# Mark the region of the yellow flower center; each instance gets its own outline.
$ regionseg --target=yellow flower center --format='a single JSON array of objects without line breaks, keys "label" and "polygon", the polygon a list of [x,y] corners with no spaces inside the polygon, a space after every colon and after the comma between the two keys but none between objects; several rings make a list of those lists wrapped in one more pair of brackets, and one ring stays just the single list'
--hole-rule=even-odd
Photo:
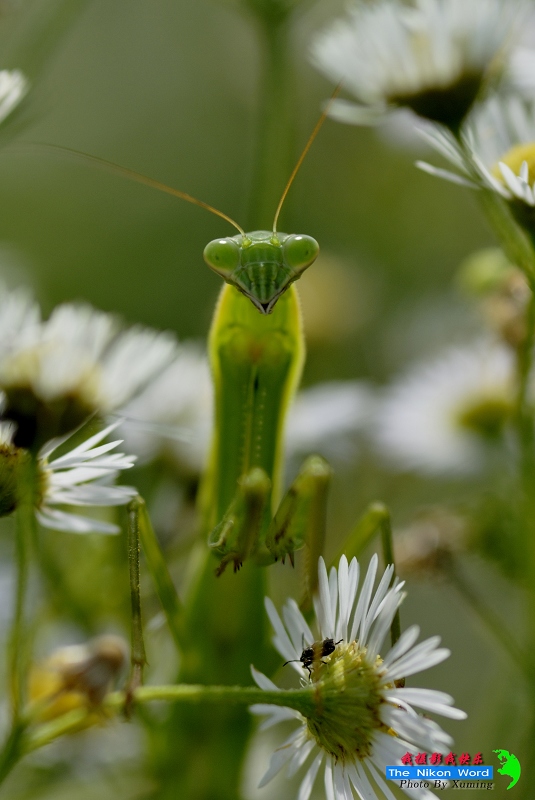
[{"label": "yellow flower center", "polygon": [[358,642],[338,645],[334,653],[326,658],[316,661],[312,667],[312,682],[314,686],[315,709],[307,718],[308,732],[316,741],[319,746],[337,760],[348,761],[362,760],[371,754],[373,734],[377,730],[389,731],[380,720],[379,708],[383,700],[381,692],[382,684],[380,676],[373,665],[366,660],[366,648],[360,648]]},{"label": "yellow flower center", "polygon": [[[529,171],[529,179],[533,180],[535,173],[535,142],[515,145],[498,160],[507,165],[513,171],[515,175],[518,175],[523,162],[527,162]],[[503,177],[497,163],[492,170],[495,177],[503,182]]]}]

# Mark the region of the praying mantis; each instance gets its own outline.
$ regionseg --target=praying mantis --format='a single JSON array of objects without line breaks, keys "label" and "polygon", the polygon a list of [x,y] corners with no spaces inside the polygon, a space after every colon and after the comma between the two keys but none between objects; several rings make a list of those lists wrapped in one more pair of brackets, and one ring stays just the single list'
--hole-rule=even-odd
[{"label": "praying mantis", "polygon": [[[250,684],[249,663],[270,669],[271,650],[268,646],[264,602],[267,564],[294,558],[294,552],[308,544],[308,592],[312,592],[325,536],[327,491],[332,470],[321,456],[310,456],[281,501],[284,419],[300,379],[306,351],[295,283],[316,258],[320,248],[312,236],[277,232],[277,222],[285,199],[304,158],[328,113],[324,110],[291,175],[276,210],[272,230],[247,233],[230,217],[205,203],[147,177],[88,155],[73,153],[134,180],[173,195],[216,214],[239,231],[236,236],[212,240],[203,251],[206,263],[225,281],[214,314],[208,341],[215,396],[214,436],[209,464],[199,494],[201,538],[191,558],[190,578],[183,605],[178,598],[143,507],[130,507],[129,544],[132,603],[132,695],[141,678],[145,660],[139,594],[139,539],[180,652],[179,682]],[[192,799],[208,796],[209,787],[220,786],[218,800],[235,800],[242,759],[252,723],[247,713],[240,709],[176,709],[170,714],[155,770],[163,786],[169,785],[170,797],[176,795],[172,777],[178,751],[182,753],[181,794]],[[207,751],[212,756],[197,763]]]},{"label": "praying mantis", "polygon": [[331,469],[319,455],[308,458],[280,505],[284,423],[285,415],[300,381],[305,353],[300,307],[294,284],[315,261],[319,252],[319,244],[309,235],[279,233],[276,226],[284,201],[299,169],[328,113],[327,107],[315,127],[289,179],[276,210],[272,230],[247,232],[228,215],[188,194],[143,175],[96,157],[61,147],[48,146],[92,163],[201,207],[225,220],[238,231],[238,235],[213,240],[204,248],[204,258],[209,267],[225,281],[215,311],[208,340],[215,395],[215,425],[210,462],[200,495],[202,527],[208,535],[208,549],[219,558],[218,576],[232,563],[236,572],[248,558],[263,566],[288,557],[293,564],[295,551],[308,544],[311,552],[309,581],[314,581],[315,565],[323,547],[326,495]]}]

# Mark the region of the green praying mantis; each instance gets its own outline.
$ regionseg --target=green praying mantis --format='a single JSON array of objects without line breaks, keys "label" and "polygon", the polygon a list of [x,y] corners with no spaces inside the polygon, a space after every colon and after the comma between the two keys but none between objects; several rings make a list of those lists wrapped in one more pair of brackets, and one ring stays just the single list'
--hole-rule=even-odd
[{"label": "green praying mantis", "polygon": [[[178,682],[250,684],[250,663],[272,670],[263,603],[266,592],[266,565],[292,558],[295,551],[308,544],[308,597],[313,589],[325,536],[327,492],[331,470],[322,457],[310,456],[281,501],[284,423],[286,412],[299,384],[305,353],[300,307],[294,283],[315,260],[320,248],[312,236],[278,233],[276,224],[286,195],[305,156],[327,115],[325,110],[308,141],[281,197],[271,231],[245,232],[232,218],[203,202],[150,178],[90,156],[90,161],[146,185],[156,188],[211,211],[236,228],[239,234],[210,242],[203,251],[206,262],[225,282],[216,307],[209,335],[209,354],[215,391],[215,420],[211,455],[199,495],[202,537],[190,557],[189,580],[181,603],[142,501],[130,504],[128,543],[132,608],[132,671],[127,695],[133,700],[146,663],[139,588],[139,556],[142,549],[180,655]],[[242,760],[251,728],[251,717],[242,709],[208,709],[173,709],[160,735],[160,753],[153,767],[163,797],[176,797],[177,757],[182,796],[197,800],[210,796],[211,787],[218,786],[218,800],[236,800]],[[225,568],[232,563],[236,576]],[[220,562],[214,571],[214,555]]]},{"label": "green praying mantis", "polygon": [[[201,514],[210,550],[220,561],[215,574],[220,575],[230,563],[236,572],[248,558],[263,566],[288,557],[294,563],[294,552],[308,544],[311,552],[310,564],[315,565],[323,547],[327,488],[331,470],[321,456],[309,457],[281,502],[284,419],[301,377],[305,348],[299,302],[294,284],[319,255],[319,245],[310,235],[278,233],[277,223],[286,196],[305,157],[327,115],[327,108],[318,121],[292,173],[279,202],[271,231],[260,230],[248,233],[228,215],[188,194],[133,171],[96,157],[64,148],[55,148],[201,207],[225,220],[238,231],[237,235],[210,241],[204,249],[204,260],[225,282],[216,307],[209,335],[209,355],[215,391],[215,430],[210,461],[201,494]],[[310,568],[310,581],[317,570]]]}]

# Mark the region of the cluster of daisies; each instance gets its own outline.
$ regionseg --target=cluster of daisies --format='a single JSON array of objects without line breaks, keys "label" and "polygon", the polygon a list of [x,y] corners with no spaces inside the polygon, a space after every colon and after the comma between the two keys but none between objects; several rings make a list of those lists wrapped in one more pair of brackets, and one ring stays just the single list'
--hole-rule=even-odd
[{"label": "cluster of daisies", "polygon": [[455,168],[454,172],[422,162],[418,166],[434,175],[488,193],[500,202],[530,240],[535,232],[532,210],[535,206],[534,143],[535,53],[530,46],[533,10],[525,0],[417,0],[405,4],[387,0],[370,4],[355,2],[346,16],[317,37],[312,48],[313,61],[320,70],[354,96],[356,102],[340,99],[334,101],[330,113],[335,119],[352,124],[379,123],[401,109],[410,111],[421,135]]},{"label": "cluster of daisies", "polygon": [[[9,291],[3,287],[0,296],[0,378],[2,421],[0,428],[0,452],[2,460],[2,508],[5,513],[14,509],[13,470],[21,453],[28,450],[34,453],[40,473],[36,512],[41,523],[49,527],[81,533],[92,531],[114,532],[118,529],[112,523],[66,512],[57,506],[114,506],[126,503],[136,492],[133,487],[114,486],[113,482],[119,472],[133,466],[135,458],[115,451],[121,440],[105,441],[118,424],[98,423],[126,404],[176,356],[177,344],[173,336],[139,327],[125,329],[118,318],[85,305],[66,304],[57,307],[48,320],[42,321],[39,307],[24,290]],[[104,429],[84,435],[83,431],[96,425]],[[66,445],[71,437],[75,447]]]},{"label": "cluster of daisies", "polygon": [[[15,486],[12,468],[23,448],[36,451],[41,477],[36,511],[41,525],[70,532],[117,532],[117,526],[109,520],[70,511],[68,507],[109,507],[126,504],[137,493],[133,486],[115,485],[116,478],[139,459],[143,464],[158,460],[173,464],[181,474],[200,475],[208,457],[213,415],[210,371],[206,354],[197,343],[179,344],[173,335],[137,326],[126,328],[118,317],[83,305],[67,304],[57,307],[48,320],[42,322],[38,305],[24,292],[3,290],[0,299],[0,396],[3,421],[0,425],[0,453],[2,457],[0,510],[7,514],[15,508]],[[514,407],[515,361],[510,347],[483,339],[469,346],[452,347],[432,360],[412,367],[389,387],[380,392],[364,381],[345,381],[322,384],[299,392],[288,416],[286,450],[290,473],[307,452],[316,451],[337,464],[353,463],[365,435],[383,459],[395,468],[419,470],[429,474],[478,471],[505,431]],[[122,437],[107,441],[118,428]],[[124,442],[127,455],[116,450]]]},{"label": "cluster of daisies", "polygon": [[[298,393],[288,415],[285,445],[288,475],[294,473],[300,461],[309,452],[318,452],[340,469],[355,462],[363,448],[371,449],[390,470],[411,470],[430,475],[476,474],[482,470],[490,455],[508,447],[508,426],[514,410],[516,380],[514,351],[504,343],[485,335],[467,344],[449,346],[439,353],[410,366],[388,386],[379,388],[366,381],[332,381],[305,389]],[[161,459],[174,463],[181,473],[200,474],[208,456],[212,422],[212,397],[209,364],[206,355],[200,345],[187,343],[181,346],[173,363],[122,411],[121,433],[129,450],[145,462]]]},{"label": "cluster of daisies", "polygon": [[[109,507],[126,504],[137,493],[134,487],[114,484],[118,476],[137,462],[167,461],[183,475],[199,476],[207,460],[212,427],[213,403],[209,363],[203,349],[196,343],[179,343],[173,334],[136,326],[126,327],[118,316],[96,310],[85,304],[60,304],[44,322],[39,307],[24,290],[11,291],[2,286],[0,293],[0,460],[0,512],[11,513],[16,503],[16,468],[18,456],[27,449],[35,453],[40,472],[36,512],[40,523],[48,527],[78,533],[92,532],[117,533],[117,526],[108,520],[69,511],[67,507]],[[314,387],[298,394],[289,417],[287,455],[291,462],[313,449],[343,461],[354,457],[357,433],[370,412],[371,392],[362,382],[335,382]],[[121,429],[121,438],[107,441],[116,429]],[[116,450],[123,441],[129,456]]]}]

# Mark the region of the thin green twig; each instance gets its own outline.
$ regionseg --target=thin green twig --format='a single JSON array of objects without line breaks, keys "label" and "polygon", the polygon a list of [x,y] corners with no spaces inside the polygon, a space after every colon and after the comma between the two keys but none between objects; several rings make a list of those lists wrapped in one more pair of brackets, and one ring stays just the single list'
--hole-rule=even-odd
[{"label": "thin green twig", "polygon": [[129,504],[129,513],[137,518],[138,533],[145,560],[153,581],[158,596],[163,608],[171,634],[178,649],[182,651],[186,639],[185,632],[183,608],[156,535],[152,526],[144,500],[138,496]]},{"label": "thin green twig", "polygon": [[143,682],[143,669],[147,662],[143,634],[140,589],[140,541],[138,505],[135,500],[128,507],[127,513],[128,517],[128,556],[131,602],[131,660],[132,672],[130,680],[130,692]]},{"label": "thin green twig", "polygon": [[[391,581],[391,587],[394,583],[396,578],[395,560],[394,553],[391,519],[389,510],[385,508],[386,512],[380,520],[380,527],[383,556],[385,567],[390,564],[394,565],[394,570]],[[391,627],[391,643],[393,647],[399,639],[401,634],[401,627],[399,607],[398,606]]]},{"label": "thin green twig", "polygon": [[20,468],[16,517],[16,562],[17,572],[14,613],[9,640],[9,679],[13,725],[17,725],[20,714],[25,702],[28,642],[29,638],[25,616],[25,606],[28,581],[31,544],[34,539],[35,520],[34,499],[35,495],[36,463],[29,454],[21,463]]}]

